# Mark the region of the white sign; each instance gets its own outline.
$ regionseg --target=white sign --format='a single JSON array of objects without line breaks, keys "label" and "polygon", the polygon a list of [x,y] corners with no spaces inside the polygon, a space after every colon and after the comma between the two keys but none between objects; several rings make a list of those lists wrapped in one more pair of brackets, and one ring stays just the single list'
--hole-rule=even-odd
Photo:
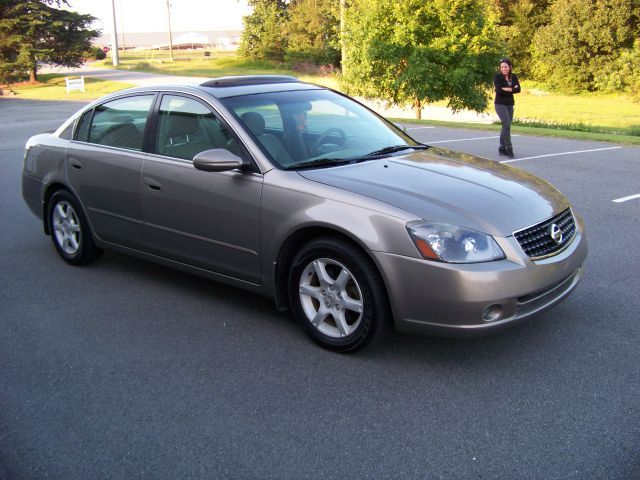
[{"label": "white sign", "polygon": [[68,77],[65,78],[66,84],[66,92],[68,93],[73,90],[80,90],[84,93],[85,92],[84,83],[84,77],[77,78],[71,79]]}]

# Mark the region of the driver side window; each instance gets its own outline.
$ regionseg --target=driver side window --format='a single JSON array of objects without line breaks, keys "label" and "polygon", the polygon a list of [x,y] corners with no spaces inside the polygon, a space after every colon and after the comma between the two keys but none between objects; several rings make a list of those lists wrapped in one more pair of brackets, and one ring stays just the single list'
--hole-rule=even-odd
[{"label": "driver side window", "polygon": [[155,146],[155,152],[161,155],[188,160],[192,160],[197,154],[205,150],[217,148],[229,149],[229,144],[234,142],[235,137],[224,123],[205,105],[191,98],[175,95],[164,95],[161,102],[158,120],[158,125]]}]

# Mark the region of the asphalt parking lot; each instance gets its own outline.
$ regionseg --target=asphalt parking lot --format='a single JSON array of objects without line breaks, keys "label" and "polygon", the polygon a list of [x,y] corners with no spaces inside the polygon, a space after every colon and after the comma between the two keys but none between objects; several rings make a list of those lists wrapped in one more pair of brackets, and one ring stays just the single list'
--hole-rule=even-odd
[{"label": "asphalt parking lot", "polygon": [[[287,313],[278,313],[268,299],[108,251],[92,266],[77,268],[64,264],[19,195],[23,145],[30,135],[54,128],[81,104],[0,99],[0,452],[0,479],[132,479],[219,478],[242,479],[362,478],[471,479],[640,479],[640,248],[640,149],[606,143],[514,136],[517,158],[511,163],[551,181],[572,201],[575,211],[585,218],[590,246],[586,277],[575,293],[558,307],[521,326],[490,337],[471,340],[450,340],[393,333],[378,345],[352,356],[329,353],[312,344]],[[497,132],[406,126],[418,140],[504,162],[497,154]]]}]

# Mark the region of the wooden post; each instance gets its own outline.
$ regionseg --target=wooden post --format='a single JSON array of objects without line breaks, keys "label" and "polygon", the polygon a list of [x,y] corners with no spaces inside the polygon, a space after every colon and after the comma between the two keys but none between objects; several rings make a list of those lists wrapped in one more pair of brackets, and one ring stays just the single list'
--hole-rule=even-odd
[{"label": "wooden post", "polygon": [[172,47],[172,35],[171,26],[170,5],[170,1],[168,0],[167,1],[168,23],[169,43],[169,52],[170,62],[174,60],[173,56]]},{"label": "wooden post", "polygon": [[111,50],[112,62],[113,66],[115,67],[119,66],[119,61],[118,44],[116,24],[115,4],[115,0],[112,0],[112,25],[113,29],[112,38],[112,46]]},{"label": "wooden post", "polygon": [[346,4],[346,0],[340,0],[340,33],[341,55],[341,63],[342,75],[344,76],[346,72],[345,62],[346,62],[345,42],[346,28],[346,10],[347,6]]}]

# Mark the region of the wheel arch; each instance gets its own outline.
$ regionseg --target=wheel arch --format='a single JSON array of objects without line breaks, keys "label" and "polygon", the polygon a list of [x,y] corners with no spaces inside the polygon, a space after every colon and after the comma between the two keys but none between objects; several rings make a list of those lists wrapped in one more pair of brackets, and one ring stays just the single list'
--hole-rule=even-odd
[{"label": "wheel arch", "polygon": [[72,194],[77,200],[77,196],[64,184],[57,182],[49,184],[43,194],[42,211],[42,216],[44,229],[44,233],[47,235],[51,234],[49,226],[48,216],[49,204],[52,196],[57,192],[61,190],[65,190]]},{"label": "wheel arch", "polygon": [[[77,266],[91,263],[99,258],[102,254],[103,249],[96,243],[92,228],[87,217],[84,207],[75,193],[64,184],[55,182],[47,186],[43,196],[44,227],[46,235],[50,236],[55,247],[62,259],[72,265]],[[53,233],[50,228],[53,212],[52,203],[59,200],[69,203],[68,208],[75,212],[75,229],[71,235],[68,230],[63,234],[63,239]],[[62,243],[66,243],[64,237],[78,236],[72,251],[67,251]]]},{"label": "wheel arch", "polygon": [[48,215],[49,203],[53,195],[60,190],[64,190],[70,193],[74,198],[82,210],[82,212],[89,226],[90,233],[95,241],[96,237],[93,231],[93,227],[83,204],[76,193],[69,186],[59,182],[54,182],[49,185],[46,188],[43,195],[43,199],[42,208],[44,231],[47,236],[51,234],[48,223]]},{"label": "wheel arch", "polygon": [[289,301],[287,281],[291,263],[302,246],[311,240],[322,237],[330,238],[342,241],[347,243],[361,251],[370,261],[384,285],[387,298],[387,302],[389,302],[388,291],[386,279],[374,258],[364,245],[356,238],[340,230],[324,226],[308,226],[291,233],[282,244],[278,253],[275,266],[273,273],[274,289],[274,295],[276,307],[281,310],[285,310],[290,307]]}]

